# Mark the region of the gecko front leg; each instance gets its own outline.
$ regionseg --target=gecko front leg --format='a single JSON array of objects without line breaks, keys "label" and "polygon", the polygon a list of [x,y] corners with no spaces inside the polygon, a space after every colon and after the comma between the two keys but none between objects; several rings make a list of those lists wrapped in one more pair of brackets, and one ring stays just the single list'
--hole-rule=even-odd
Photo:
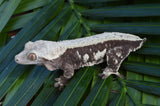
[{"label": "gecko front leg", "polygon": [[68,84],[69,80],[73,77],[74,73],[74,70],[72,66],[68,64],[66,64],[63,70],[64,71],[63,76],[59,76],[61,77],[54,79],[57,81],[54,85],[55,87],[59,87],[60,91],[61,90]]}]

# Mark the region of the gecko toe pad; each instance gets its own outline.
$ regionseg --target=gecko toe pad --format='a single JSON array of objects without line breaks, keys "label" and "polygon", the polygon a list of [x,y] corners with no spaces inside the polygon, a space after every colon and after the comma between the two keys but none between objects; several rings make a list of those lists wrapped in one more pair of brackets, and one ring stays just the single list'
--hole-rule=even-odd
[{"label": "gecko toe pad", "polygon": [[54,87],[59,87],[59,90],[63,90],[64,88],[68,83],[68,80],[64,77],[62,76],[58,78],[55,78],[55,81],[57,81],[54,85]]},{"label": "gecko toe pad", "polygon": [[123,79],[124,79],[124,76],[119,73],[120,72],[114,71],[110,68],[105,68],[103,72],[97,75],[103,78],[101,79],[106,79],[107,78],[112,74],[114,74],[118,76]]}]

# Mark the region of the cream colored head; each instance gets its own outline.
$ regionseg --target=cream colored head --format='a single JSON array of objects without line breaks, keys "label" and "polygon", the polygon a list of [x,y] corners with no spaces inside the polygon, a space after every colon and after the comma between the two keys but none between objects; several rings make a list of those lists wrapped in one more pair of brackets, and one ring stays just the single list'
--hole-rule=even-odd
[{"label": "cream colored head", "polygon": [[30,41],[25,44],[24,50],[15,56],[15,61],[19,64],[42,64],[46,61],[48,60],[52,60],[55,57],[57,48],[57,43],[55,42],[46,41],[38,40],[40,41],[32,42]]}]

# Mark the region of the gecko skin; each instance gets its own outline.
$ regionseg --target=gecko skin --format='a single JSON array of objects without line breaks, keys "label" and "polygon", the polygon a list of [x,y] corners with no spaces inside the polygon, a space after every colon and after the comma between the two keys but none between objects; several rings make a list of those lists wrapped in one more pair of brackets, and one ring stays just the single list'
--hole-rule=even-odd
[{"label": "gecko skin", "polygon": [[93,65],[101,63],[105,61],[107,62],[107,66],[100,75],[104,79],[108,77],[109,75],[114,74],[120,76],[118,70],[122,62],[130,53],[130,52],[135,51],[140,48],[141,48],[142,44],[146,41],[146,38],[142,39],[140,37],[130,34],[121,33],[117,32],[104,32],[106,33],[98,34],[93,36],[81,38],[73,40],[67,40],[55,42],[54,41],[50,41],[40,40],[33,42],[30,41],[25,44],[25,48],[22,52],[15,56],[15,61],[19,64],[27,64],[44,65],[48,70],[53,71],[57,69],[60,69],[64,71],[63,76],[59,76],[61,77],[55,79],[57,82],[53,86],[62,88],[67,84],[68,80],[72,78],[74,74],[74,70],[86,66],[93,66]]}]

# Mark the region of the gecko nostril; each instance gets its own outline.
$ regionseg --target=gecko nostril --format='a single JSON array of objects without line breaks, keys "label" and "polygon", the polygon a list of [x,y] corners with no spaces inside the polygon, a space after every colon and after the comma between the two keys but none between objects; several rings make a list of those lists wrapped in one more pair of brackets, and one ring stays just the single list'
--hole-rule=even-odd
[{"label": "gecko nostril", "polygon": [[16,62],[18,62],[18,59],[15,59]]},{"label": "gecko nostril", "polygon": [[15,57],[15,61],[18,62],[19,61],[17,57]]}]

